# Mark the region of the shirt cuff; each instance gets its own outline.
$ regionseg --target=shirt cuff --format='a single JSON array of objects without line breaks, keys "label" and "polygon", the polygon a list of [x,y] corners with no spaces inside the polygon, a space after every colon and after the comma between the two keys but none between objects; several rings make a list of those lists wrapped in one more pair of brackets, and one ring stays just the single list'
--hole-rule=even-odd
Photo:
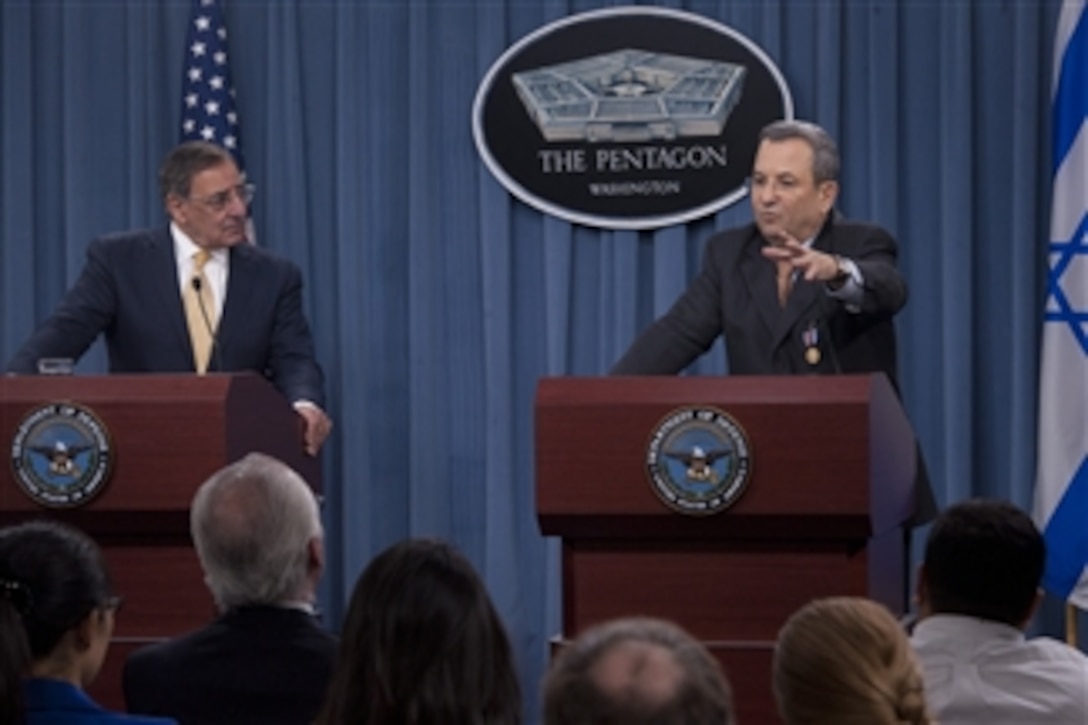
[{"label": "shirt cuff", "polygon": [[860,313],[864,295],[864,280],[860,270],[854,261],[845,257],[841,258],[842,266],[847,270],[847,276],[842,285],[834,290],[830,286],[824,285],[828,295],[843,302],[848,312],[855,313]]}]

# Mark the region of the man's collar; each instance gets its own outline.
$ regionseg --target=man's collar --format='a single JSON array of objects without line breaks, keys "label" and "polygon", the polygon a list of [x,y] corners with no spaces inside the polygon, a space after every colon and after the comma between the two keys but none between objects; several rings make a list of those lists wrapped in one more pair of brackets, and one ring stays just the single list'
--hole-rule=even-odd
[{"label": "man's collar", "polygon": [[[189,260],[201,249],[175,222],[171,221],[170,226],[170,233],[173,241],[175,257],[178,260]],[[211,250],[211,255],[212,259],[226,259],[228,250],[224,248]]]},{"label": "man's collar", "polygon": [[312,602],[302,601],[286,601],[282,602],[265,604],[250,604],[231,607],[227,612],[240,612],[256,610],[274,610],[299,611],[312,616],[318,616],[318,611]]}]

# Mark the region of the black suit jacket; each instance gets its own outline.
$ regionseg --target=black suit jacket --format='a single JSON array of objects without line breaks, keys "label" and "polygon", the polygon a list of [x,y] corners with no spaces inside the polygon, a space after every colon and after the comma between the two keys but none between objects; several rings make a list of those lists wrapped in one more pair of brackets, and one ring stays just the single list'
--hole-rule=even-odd
[{"label": "black suit jacket", "polygon": [[128,712],[176,718],[181,725],[304,725],[312,722],[318,714],[329,681],[336,653],[337,641],[308,614],[298,610],[273,607],[251,607],[232,610],[204,629],[135,651],[124,663],[123,690]]},{"label": "black suit jacket", "polygon": [[[700,273],[669,311],[643,332],[610,371],[615,375],[676,374],[709,349],[718,335],[724,335],[730,374],[746,375],[866,373],[883,371],[898,390],[896,337],[893,316],[907,303],[908,287],[896,268],[898,245],[889,233],[874,225],[850,221],[833,212],[813,242],[814,249],[852,259],[862,275],[864,292],[859,309],[851,311],[843,301],[828,295],[825,283],[797,279],[783,308],[779,303],[774,263],[761,255],[766,242],[755,223],[716,234],[707,243]],[[915,513],[907,523],[909,528],[933,520],[937,510],[925,461],[916,444]],[[820,352],[817,361],[805,354],[814,341]]]},{"label": "black suit jacket", "polygon": [[[837,215],[831,215],[813,243],[814,249],[850,258],[858,267],[864,280],[864,294],[859,312],[849,311],[841,300],[828,296],[824,283],[797,279],[784,308],[779,305],[774,263],[760,254],[767,242],[754,224],[716,234],[707,243],[700,273],[670,310],[644,331],[612,369],[612,375],[676,374],[707,350],[720,334],[725,337],[730,374],[858,373],[883,371],[896,386],[896,338],[892,317],[905,305],[909,290],[896,268],[897,244],[887,232],[873,225],[847,221]],[[804,354],[814,339],[821,354],[815,363]]]},{"label": "black suit jacket", "polygon": [[[89,245],[85,267],[52,316],[44,322],[7,365],[8,372],[35,374],[40,357],[79,358],[102,332],[106,338],[111,373],[162,372],[194,372],[193,354],[180,293],[173,241],[167,227],[98,238]],[[231,246],[227,289],[208,371],[229,372],[251,370],[266,375],[290,401],[309,400],[324,408],[324,378],[315,358],[310,329],[302,311],[301,275],[296,265],[250,244]]]}]

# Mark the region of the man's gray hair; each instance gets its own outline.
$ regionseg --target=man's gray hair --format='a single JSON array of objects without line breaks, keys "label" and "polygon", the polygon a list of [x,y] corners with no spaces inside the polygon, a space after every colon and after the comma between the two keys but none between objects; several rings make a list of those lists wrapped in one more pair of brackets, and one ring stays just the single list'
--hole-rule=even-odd
[{"label": "man's gray hair", "polygon": [[267,455],[252,453],[239,461],[216,472],[196,491],[191,510],[191,534],[209,586],[218,605],[223,609],[247,605],[267,605],[300,600],[306,591],[310,540],[323,537],[317,500],[305,481],[287,465]]},{"label": "man's gray hair", "polygon": [[775,142],[797,139],[807,142],[813,151],[813,174],[815,183],[819,184],[825,181],[838,181],[840,172],[840,157],[836,143],[824,129],[816,124],[801,120],[792,119],[773,122],[763,128],[759,137],[760,142],[765,140]]}]

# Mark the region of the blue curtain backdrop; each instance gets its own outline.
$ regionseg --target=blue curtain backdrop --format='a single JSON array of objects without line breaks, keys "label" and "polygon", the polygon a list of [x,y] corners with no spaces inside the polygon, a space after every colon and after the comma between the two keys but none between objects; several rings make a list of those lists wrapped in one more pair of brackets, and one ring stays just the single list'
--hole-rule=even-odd
[{"label": "blue curtain backdrop", "polygon": [[[377,550],[407,535],[436,535],[455,541],[480,568],[511,632],[531,702],[545,661],[547,638],[559,628],[557,547],[538,534],[533,508],[532,398],[541,375],[602,375],[644,325],[668,307],[696,271],[703,242],[714,230],[749,220],[746,200],[708,219],[651,233],[600,231],[549,218],[513,199],[486,171],[473,146],[469,113],[478,82],[503,50],[530,31],[566,15],[619,3],[584,0],[267,0],[227,0],[226,13],[248,171],[260,190],[253,210],[261,244],[298,262],[307,281],[305,300],[329,383],[335,432],[325,452],[331,567],[323,598],[335,624],[358,573]],[[899,320],[903,393],[943,504],[972,495],[1003,496],[1030,510],[1034,470],[1037,364],[1047,237],[1050,61],[1058,1],[998,0],[691,0],[661,3],[719,20],[751,38],[779,65],[793,92],[796,116],[816,120],[840,140],[844,163],[841,207],[849,216],[877,220],[897,234],[912,298]],[[190,9],[186,0],[0,0],[0,357],[6,359],[55,304],[80,269],[87,241],[99,233],[162,223],[153,173],[177,138],[184,37]],[[720,347],[693,367],[698,374],[724,373]],[[102,371],[104,354],[96,348],[79,370]]]}]

